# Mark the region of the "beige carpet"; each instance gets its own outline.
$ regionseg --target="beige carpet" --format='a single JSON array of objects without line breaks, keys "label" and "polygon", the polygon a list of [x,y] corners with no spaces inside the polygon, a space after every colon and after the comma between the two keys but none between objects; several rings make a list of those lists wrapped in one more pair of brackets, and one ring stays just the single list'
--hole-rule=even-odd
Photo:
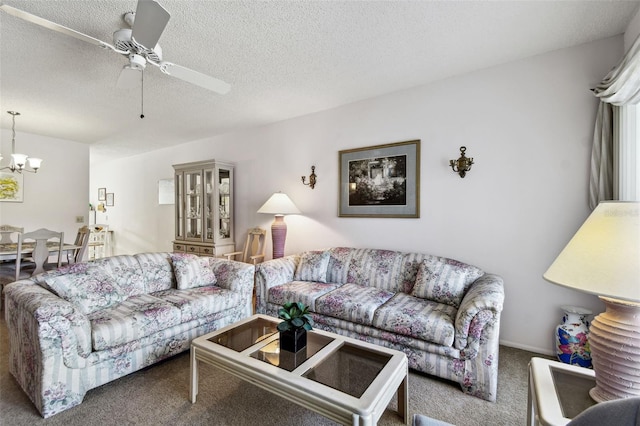
[{"label": "beige carpet", "polygon": [[[3,317],[0,321],[0,425],[45,425],[49,426],[100,425],[271,425],[276,426],[299,425],[334,425],[329,420],[207,365],[201,364],[200,387],[197,404],[191,404],[189,400],[189,355],[185,353],[151,367],[89,391],[81,405],[47,419],[42,419],[28,398],[22,391],[8,371],[8,342],[6,324]],[[409,378],[410,414],[420,413],[461,426],[488,425],[524,425],[526,418],[527,388],[527,364],[529,359],[537,354],[501,346],[499,365],[498,401],[494,404],[463,394],[457,384],[440,380],[412,371]],[[395,411],[396,403],[395,398],[380,420],[379,425],[402,425]]]}]

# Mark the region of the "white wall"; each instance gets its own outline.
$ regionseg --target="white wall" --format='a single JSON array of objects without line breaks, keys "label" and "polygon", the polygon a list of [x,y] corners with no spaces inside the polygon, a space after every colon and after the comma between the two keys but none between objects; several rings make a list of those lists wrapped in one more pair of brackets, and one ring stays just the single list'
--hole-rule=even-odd
[{"label": "white wall", "polygon": [[638,10],[628,25],[624,35],[624,49],[626,53],[629,49],[640,33],[640,8]]},{"label": "white wall", "polygon": [[[510,345],[545,352],[552,351],[552,330],[561,318],[560,304],[573,304],[603,310],[598,298],[562,288],[544,281],[542,274],[588,215],[587,194],[591,143],[597,102],[589,91],[619,60],[623,52],[623,37],[619,36],[440,81],[433,84],[238,133],[213,138],[105,164],[92,165],[91,192],[93,198],[99,186],[116,192],[116,206],[108,211],[109,221],[117,232],[117,253],[133,253],[145,250],[170,250],[173,233],[173,206],[157,206],[157,179],[172,177],[171,164],[212,158],[236,161],[236,238],[240,247],[246,229],[257,225],[268,228],[273,218],[255,212],[272,192],[280,190],[288,194],[304,214],[288,217],[287,254],[315,248],[341,245],[425,252],[459,259],[505,277],[506,298],[501,327],[501,341]],[[338,218],[338,150],[414,139],[422,139],[420,219]],[[449,169],[448,160],[458,157],[461,144],[467,146],[467,154],[475,158],[474,168],[463,180]],[[310,166],[315,164],[319,182],[313,191],[300,183],[300,176],[310,174]]]},{"label": "white wall", "polygon": [[[88,223],[89,163],[89,145],[16,131],[16,151],[44,159],[38,174],[24,173],[24,201],[20,203],[0,202],[0,224],[7,224],[24,227],[27,232],[42,228],[63,231],[67,242],[73,242],[82,223],[76,223],[76,216],[82,216],[84,223]],[[4,158],[2,165],[8,165],[11,152],[11,130],[2,129],[1,134],[1,151]]]}]

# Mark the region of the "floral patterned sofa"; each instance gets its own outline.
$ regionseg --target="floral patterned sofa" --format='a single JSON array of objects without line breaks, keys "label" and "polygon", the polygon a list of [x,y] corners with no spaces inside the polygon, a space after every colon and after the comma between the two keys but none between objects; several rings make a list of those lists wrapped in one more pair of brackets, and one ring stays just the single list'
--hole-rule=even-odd
[{"label": "floral patterned sofa", "polygon": [[192,339],[251,315],[255,266],[238,262],[185,254],[163,253],[143,253],[141,254],[116,256],[68,266],[5,286],[5,314],[10,338],[9,367],[12,374],[43,417],[47,418],[81,403],[87,391],[188,349]]},{"label": "floral patterned sofa", "polygon": [[287,301],[301,301],[309,306],[317,328],[403,351],[408,357],[409,366],[413,369],[460,383],[464,392],[491,401],[496,399],[500,317],[504,298],[503,281],[499,276],[485,273],[476,267],[450,259],[424,254],[374,249],[338,248],[307,252],[261,263],[256,268],[257,312],[277,316],[277,309]]}]

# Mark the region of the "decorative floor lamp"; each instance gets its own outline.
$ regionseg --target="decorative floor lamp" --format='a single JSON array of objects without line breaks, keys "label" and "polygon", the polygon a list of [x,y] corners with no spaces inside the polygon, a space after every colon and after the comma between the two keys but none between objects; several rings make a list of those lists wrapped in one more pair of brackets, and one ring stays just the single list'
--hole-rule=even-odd
[{"label": "decorative floor lamp", "polygon": [[271,226],[273,253],[273,259],[284,257],[284,250],[287,228],[284,218],[284,214],[297,214],[301,213],[300,211],[286,194],[278,192],[272,195],[260,208],[257,212],[267,214],[275,214],[275,219]]},{"label": "decorative floor lamp", "polygon": [[640,202],[602,202],[596,208],[546,272],[543,277],[553,283],[599,296],[606,306],[606,311],[594,318],[589,329],[589,340],[596,381],[596,385],[590,392],[591,397],[597,402],[640,396]]}]

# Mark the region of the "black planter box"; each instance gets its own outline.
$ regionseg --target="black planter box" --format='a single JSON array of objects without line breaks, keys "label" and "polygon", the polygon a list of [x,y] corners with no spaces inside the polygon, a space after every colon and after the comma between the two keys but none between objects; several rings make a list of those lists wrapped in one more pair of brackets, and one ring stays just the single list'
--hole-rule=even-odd
[{"label": "black planter box", "polygon": [[285,331],[281,331],[279,336],[280,344],[280,351],[286,351],[295,353],[306,347],[307,339],[307,334],[305,328],[294,329]]}]

